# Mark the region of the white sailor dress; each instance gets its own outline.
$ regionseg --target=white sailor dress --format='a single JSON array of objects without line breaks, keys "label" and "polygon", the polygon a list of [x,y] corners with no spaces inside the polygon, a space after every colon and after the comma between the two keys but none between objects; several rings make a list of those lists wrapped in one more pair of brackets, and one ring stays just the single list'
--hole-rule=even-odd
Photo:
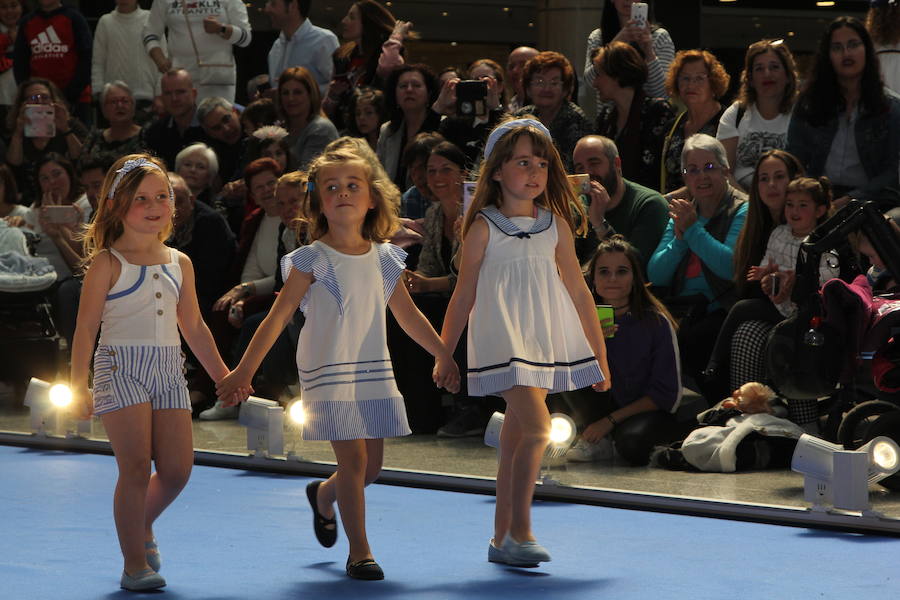
[{"label": "white sailor dress", "polygon": [[573,302],[559,275],[556,257],[558,235],[555,216],[548,210],[538,207],[538,217],[506,217],[495,206],[488,206],[478,214],[488,222],[489,237],[479,273],[474,306],[469,316],[468,337],[468,392],[474,396],[498,395],[514,386],[542,387],[552,393],[582,388],[603,380],[603,375],[585,335]]},{"label": "white sailor dress", "polygon": [[332,440],[372,439],[410,435],[404,402],[396,384],[386,340],[386,306],[405,267],[406,252],[388,243],[372,243],[369,251],[361,255],[344,255],[319,240],[288,253],[282,260],[282,271],[286,281],[292,267],[304,273],[312,273],[315,279],[299,305],[307,317],[298,342],[297,360],[305,417],[302,434],[304,440]]}]

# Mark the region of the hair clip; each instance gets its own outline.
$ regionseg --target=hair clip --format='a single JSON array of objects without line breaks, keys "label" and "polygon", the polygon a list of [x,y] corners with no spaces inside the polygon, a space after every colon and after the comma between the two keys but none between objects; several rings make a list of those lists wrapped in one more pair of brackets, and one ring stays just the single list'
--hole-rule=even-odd
[{"label": "hair clip", "polygon": [[313,192],[315,188],[315,184],[313,180],[312,179],[308,179],[306,185],[307,193],[309,193]]},{"label": "hair clip", "polygon": [[273,140],[280,141],[289,135],[289,132],[282,127],[275,125],[271,125],[265,126],[259,128],[252,133],[252,136],[258,140],[262,141],[267,140]]}]

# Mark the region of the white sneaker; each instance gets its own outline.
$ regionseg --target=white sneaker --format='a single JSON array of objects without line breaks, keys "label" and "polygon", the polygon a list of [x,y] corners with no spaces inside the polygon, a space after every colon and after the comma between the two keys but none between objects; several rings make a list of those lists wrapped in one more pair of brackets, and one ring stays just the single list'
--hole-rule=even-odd
[{"label": "white sneaker", "polygon": [[217,400],[214,406],[201,412],[198,417],[200,420],[211,421],[218,420],[237,419],[239,407],[237,405],[229,407],[223,406],[221,401]]},{"label": "white sneaker", "polygon": [[571,462],[591,462],[601,460],[607,460],[613,457],[614,451],[612,443],[608,438],[603,438],[599,443],[592,443],[580,438],[566,454],[566,459]]}]

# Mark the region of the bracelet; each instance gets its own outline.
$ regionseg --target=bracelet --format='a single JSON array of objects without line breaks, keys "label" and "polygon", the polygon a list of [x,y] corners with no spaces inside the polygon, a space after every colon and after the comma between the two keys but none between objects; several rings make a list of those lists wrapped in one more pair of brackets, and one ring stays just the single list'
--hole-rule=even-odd
[{"label": "bracelet", "polygon": [[220,28],[220,35],[222,35],[226,34],[227,30],[227,26],[226,25],[222,25]]},{"label": "bracelet", "polygon": [[613,427],[619,426],[617,420],[611,415],[613,414],[609,414],[605,417],[612,423]]}]

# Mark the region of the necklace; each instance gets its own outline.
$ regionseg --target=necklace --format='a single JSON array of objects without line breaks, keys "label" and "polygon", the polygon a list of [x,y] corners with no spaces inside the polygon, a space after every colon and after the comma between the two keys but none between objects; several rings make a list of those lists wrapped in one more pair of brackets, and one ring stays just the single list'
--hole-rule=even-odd
[{"label": "necklace", "polygon": [[629,304],[624,304],[626,305],[618,306],[613,306],[611,307],[615,310],[619,310],[630,307],[629,306]]}]

